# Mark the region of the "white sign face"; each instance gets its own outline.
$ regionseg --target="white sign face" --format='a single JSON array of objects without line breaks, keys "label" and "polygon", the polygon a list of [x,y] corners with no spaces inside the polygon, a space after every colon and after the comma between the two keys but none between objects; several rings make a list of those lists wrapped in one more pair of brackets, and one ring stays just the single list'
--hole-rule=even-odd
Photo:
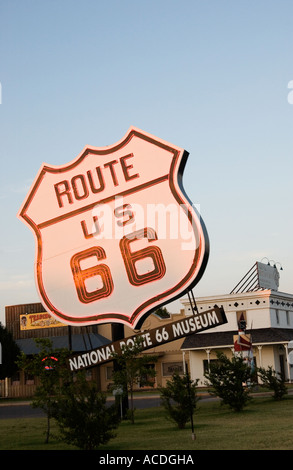
[{"label": "white sign face", "polygon": [[278,269],[274,267],[263,263],[257,262],[257,267],[259,282],[259,287],[266,289],[269,289],[277,291],[279,286],[279,274]]},{"label": "white sign face", "polygon": [[36,281],[40,297],[45,308],[65,324],[82,325],[119,322],[136,329],[151,311],[184,294],[198,282],[204,271],[208,257],[208,239],[204,225],[197,212],[185,195],[181,183],[181,178],[188,154],[184,150],[131,127],[125,137],[113,146],[104,148],[86,147],[75,160],[65,166],[52,167],[43,164],[18,215],[33,231],[37,240],[35,271]]}]

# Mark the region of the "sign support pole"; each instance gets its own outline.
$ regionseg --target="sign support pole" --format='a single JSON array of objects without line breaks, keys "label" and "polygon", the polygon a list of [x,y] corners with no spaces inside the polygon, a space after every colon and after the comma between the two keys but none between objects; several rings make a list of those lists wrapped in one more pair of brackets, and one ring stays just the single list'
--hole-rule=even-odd
[{"label": "sign support pole", "polygon": [[[120,401],[121,413],[122,417],[126,417],[127,410],[129,409],[128,392],[127,388],[126,391],[124,388],[123,392],[122,397],[117,395],[116,397],[115,395],[116,404],[118,405]],[[112,338],[112,342],[116,341],[123,340],[125,336],[124,333],[124,324],[114,323],[112,325],[111,323]],[[114,361],[114,370],[117,370],[118,365],[116,361]]]},{"label": "sign support pole", "polygon": [[190,305],[192,309],[193,313],[198,313],[198,310],[197,306],[194,296],[193,291],[190,289],[187,293],[189,300]]},{"label": "sign support pole", "polygon": [[195,440],[196,437],[194,432],[193,413],[192,402],[190,384],[190,377],[188,369],[188,365],[186,362],[185,366],[186,370],[187,383],[189,399],[190,413],[190,417],[192,433],[192,440]]},{"label": "sign support pole", "polygon": [[[194,441],[196,437],[194,432],[193,413],[190,384],[191,386],[190,379],[190,378],[187,361],[185,364],[185,371],[187,379],[187,383],[189,399],[190,411],[190,417],[192,432],[192,440]],[[189,300],[189,301],[193,314],[194,315],[199,313],[197,306],[192,289],[191,289],[187,292]]]}]

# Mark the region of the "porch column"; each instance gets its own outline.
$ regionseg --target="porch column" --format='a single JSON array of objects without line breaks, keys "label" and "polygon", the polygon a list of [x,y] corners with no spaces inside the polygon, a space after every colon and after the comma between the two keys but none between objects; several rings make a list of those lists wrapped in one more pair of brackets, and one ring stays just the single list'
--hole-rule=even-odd
[{"label": "porch column", "polygon": [[260,345],[261,346],[257,346],[259,354],[259,359],[260,367],[262,367],[262,353],[261,355],[262,346]]},{"label": "porch column", "polygon": [[205,349],[206,355],[207,353],[208,367],[208,371],[210,371],[210,354],[211,350],[209,349]]},{"label": "porch column", "polygon": [[185,355],[185,351],[182,351],[182,355],[183,367],[183,371],[184,375],[186,374],[186,370]]},{"label": "porch column", "polygon": [[290,366],[288,350],[288,345],[287,343],[282,345],[284,346],[286,353],[287,368],[288,382],[291,383],[291,375]]}]

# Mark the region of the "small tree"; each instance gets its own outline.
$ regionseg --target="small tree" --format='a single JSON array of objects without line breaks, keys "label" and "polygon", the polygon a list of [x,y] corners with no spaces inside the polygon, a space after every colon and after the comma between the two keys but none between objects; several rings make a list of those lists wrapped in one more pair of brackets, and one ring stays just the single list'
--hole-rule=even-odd
[{"label": "small tree", "polygon": [[[258,368],[258,372],[262,382],[262,386],[267,387],[274,392],[273,397],[275,400],[279,400],[283,399],[286,394],[288,393],[287,388],[285,384],[285,381],[280,374],[277,373],[272,367],[273,366],[269,366],[267,369],[263,368]],[[280,377],[277,376],[280,375]]]},{"label": "small tree", "polygon": [[33,375],[37,376],[39,380],[39,384],[36,389],[33,399],[32,406],[36,408],[41,408],[45,413],[47,417],[47,425],[45,443],[49,442],[51,422],[58,397],[60,394],[61,379],[63,378],[65,369],[64,370],[65,359],[68,354],[68,350],[61,350],[57,351],[52,349],[52,344],[51,340],[39,338],[41,339],[35,339],[36,344],[40,347],[39,353],[31,357],[27,357],[23,352],[19,357],[17,363],[19,368]]},{"label": "small tree", "polygon": [[217,353],[217,361],[210,363],[210,371],[204,375],[208,379],[214,390],[214,394],[218,396],[222,399],[222,403],[229,405],[230,408],[237,412],[242,410],[248,403],[251,398],[249,395],[249,389],[244,385],[251,380],[251,370],[241,356],[232,356],[231,360],[222,353]]},{"label": "small tree", "polygon": [[191,381],[188,374],[181,376],[177,373],[174,373],[171,380],[167,381],[166,387],[161,387],[160,390],[162,403],[170,419],[176,422],[180,429],[184,429],[186,424],[196,409],[196,405],[198,400],[197,389],[198,380],[194,381]]},{"label": "small tree", "polygon": [[58,425],[60,432],[60,439],[65,442],[76,446],[83,450],[96,450],[100,445],[108,442],[111,438],[115,437],[115,430],[120,422],[114,405],[110,406],[106,406],[106,396],[98,391],[96,384],[87,381],[83,372],[81,372],[71,381],[66,383],[63,389],[63,396],[59,398],[53,413]]},{"label": "small tree", "polygon": [[170,318],[170,314],[167,309],[166,307],[161,307],[155,311],[154,314],[158,316],[159,318],[164,319],[168,319]]},{"label": "small tree", "polygon": [[125,345],[122,349],[122,354],[116,353],[112,353],[113,360],[116,361],[116,368],[114,368],[113,375],[114,387],[122,389],[124,394],[130,392],[130,401],[131,405],[130,410],[130,414],[131,422],[134,423],[134,407],[133,394],[135,385],[139,384],[142,386],[147,386],[145,385],[153,386],[153,381],[151,380],[156,374],[155,369],[149,367],[150,363],[153,363],[157,361],[157,357],[152,355],[141,355],[143,348],[142,344],[144,340],[140,337],[136,337],[132,345]]}]

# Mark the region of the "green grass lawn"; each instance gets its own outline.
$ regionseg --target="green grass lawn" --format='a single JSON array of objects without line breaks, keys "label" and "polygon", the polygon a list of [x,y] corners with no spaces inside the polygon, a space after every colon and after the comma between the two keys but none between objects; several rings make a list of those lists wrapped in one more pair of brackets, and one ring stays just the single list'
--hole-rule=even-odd
[{"label": "green grass lawn", "polygon": [[[219,402],[199,402],[197,411],[194,416],[194,422],[196,439],[192,440],[191,428],[189,424],[185,430],[180,430],[171,422],[166,419],[163,408],[153,408],[135,411],[135,425],[127,421],[123,421],[117,429],[117,436],[106,445],[100,447],[101,450],[250,450],[293,450],[293,396],[288,396],[283,400],[277,403],[269,397],[255,398],[243,412],[235,413],[228,408],[221,406]],[[53,435],[48,445],[44,443],[44,433],[46,426],[46,418],[30,418],[28,419],[14,419],[0,420],[0,450],[66,450],[74,448],[61,443]],[[57,428],[53,425],[52,433],[57,432]]]}]

